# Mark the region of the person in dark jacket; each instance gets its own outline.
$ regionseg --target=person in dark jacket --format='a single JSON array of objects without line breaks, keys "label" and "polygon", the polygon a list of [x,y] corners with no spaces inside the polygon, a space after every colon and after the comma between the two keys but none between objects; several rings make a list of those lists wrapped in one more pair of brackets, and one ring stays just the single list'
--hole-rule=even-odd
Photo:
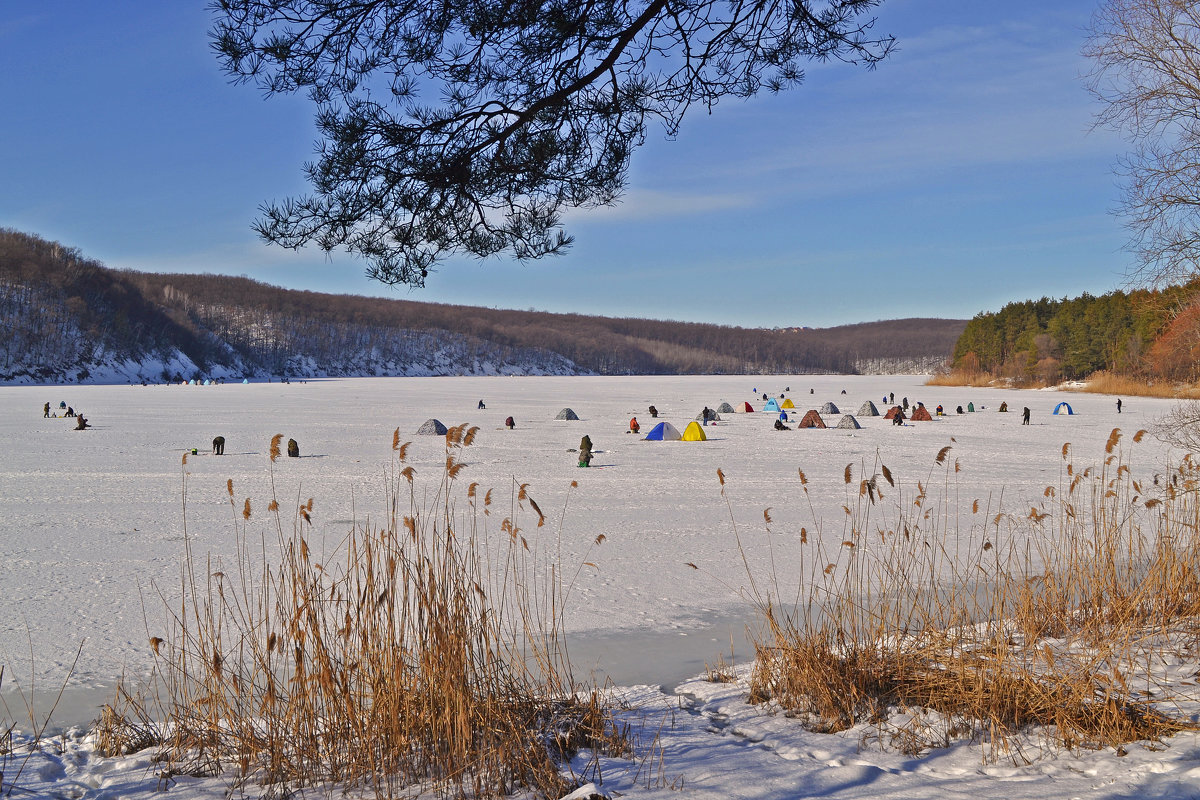
[{"label": "person in dark jacket", "polygon": [[46,402],[44,406],[44,417],[49,418],[50,414],[50,403]]},{"label": "person in dark jacket", "polygon": [[1023,407],[1023,420],[1022,424],[1026,425],[1030,424],[1030,418],[1031,412],[1029,407]]},{"label": "person in dark jacket", "polygon": [[592,459],[592,443],[589,435],[584,435],[581,440],[579,450],[578,466],[583,467],[589,467]]},{"label": "person in dark jacket", "polygon": [[655,406],[651,405],[648,410],[652,418],[657,418],[658,414],[658,411]]},{"label": "person in dark jacket", "polygon": [[486,408],[484,402],[481,398],[478,402],[477,409],[481,410]]},{"label": "person in dark jacket", "polygon": [[509,430],[513,430],[515,427],[515,422],[513,416],[508,416],[505,420],[505,425]]},{"label": "person in dark jacket", "polygon": [[1118,414],[1120,414],[1122,409],[1122,401],[1119,397],[1116,402],[1116,407]]}]

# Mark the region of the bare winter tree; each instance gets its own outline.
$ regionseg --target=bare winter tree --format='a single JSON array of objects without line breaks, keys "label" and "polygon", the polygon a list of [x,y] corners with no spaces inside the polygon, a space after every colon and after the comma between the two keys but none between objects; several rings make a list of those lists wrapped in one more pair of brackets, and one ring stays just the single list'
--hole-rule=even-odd
[{"label": "bare winter tree", "polygon": [[1168,412],[1154,422],[1150,429],[1151,433],[1162,442],[1187,452],[1200,452],[1200,404],[1193,400],[1179,402]]},{"label": "bare winter tree", "polygon": [[321,141],[316,162],[305,167],[314,193],[265,207],[255,229],[267,240],[294,249],[313,242],[328,251],[340,246],[367,259],[369,275],[385,283],[421,286],[436,262],[457,253],[483,257],[501,253],[527,260],[562,252],[571,242],[560,224],[561,209],[612,204],[622,192],[632,151],[642,143],[649,122],[657,119],[672,136],[691,106],[710,108],[724,96],[749,97],[764,89],[774,93],[801,82],[803,61],[833,59],[872,66],[889,54],[894,40],[872,34],[873,19],[864,16],[879,0],[286,0],[220,0],[214,4],[213,46],[225,71],[238,81],[255,83],[269,95],[303,91],[314,102]]},{"label": "bare winter tree", "polygon": [[1097,120],[1123,133],[1134,148],[1120,163],[1125,183],[1121,211],[1132,234],[1131,248],[1138,258],[1133,277],[1151,285],[1182,283],[1197,276],[1200,260],[1200,4],[1190,0],[1105,0],[1093,18],[1091,32],[1083,53],[1094,61],[1088,88],[1105,105]]},{"label": "bare winter tree", "polygon": [[[1089,88],[1105,105],[1098,122],[1121,131],[1134,147],[1121,163],[1125,184],[1121,211],[1133,236],[1129,247],[1138,257],[1131,278],[1155,286],[1186,283],[1200,275],[1200,37],[1200,5],[1193,0],[1105,0],[1093,18],[1091,34],[1083,52],[1094,61]],[[1150,428],[1156,437],[1166,443],[1189,451],[1200,445],[1200,402],[1183,401]],[[1175,311],[1178,323],[1189,306],[1185,304]]]}]

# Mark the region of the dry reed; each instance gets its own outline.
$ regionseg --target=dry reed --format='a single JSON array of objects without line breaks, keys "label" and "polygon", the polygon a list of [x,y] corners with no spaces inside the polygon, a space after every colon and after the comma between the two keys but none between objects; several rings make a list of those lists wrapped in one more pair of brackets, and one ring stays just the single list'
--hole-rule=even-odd
[{"label": "dry reed", "polygon": [[[312,543],[313,500],[301,505],[288,525],[271,498],[269,522],[279,540],[279,563],[271,566],[265,533],[254,540],[249,498],[239,510],[231,482],[226,487],[239,540],[237,563],[221,568],[187,551],[181,604],[171,615],[174,629],[152,641],[165,708],[163,756],[171,773],[227,774],[280,789],[318,784],[360,788],[384,796],[427,789],[448,797],[499,797],[524,787],[541,796],[559,797],[581,778],[564,765],[582,748],[598,753],[628,750],[628,741],[600,692],[579,692],[571,677],[561,633],[561,567],[539,560],[536,536],[523,528],[527,516],[540,528],[546,520],[524,486],[516,487],[504,516],[472,483],[460,508],[458,477],[465,466],[460,453],[472,443],[477,429],[459,426],[447,432],[445,466],[428,499],[419,502],[414,467],[404,464],[407,447],[392,436],[393,461],[387,478],[389,502],[384,525],[357,525],[340,544],[337,557],[319,558]],[[142,715],[112,714],[104,723],[111,751],[121,751],[140,736]],[[278,436],[271,442],[271,462],[278,458]]]},{"label": "dry reed", "polygon": [[966,386],[973,387],[1010,386],[1012,381],[997,374],[978,370],[971,371],[959,369],[955,369],[931,374],[925,382],[926,385],[937,386]]},{"label": "dry reed", "polygon": [[[1168,689],[1136,690],[1127,679],[1159,655],[1200,634],[1200,467],[1188,458],[1161,487],[1135,481],[1118,430],[1112,431],[1101,465],[1077,470],[1064,444],[1062,477],[1028,513],[1012,514],[975,501],[965,523],[953,502],[959,465],[943,447],[934,461],[946,486],[943,499],[934,498],[920,480],[915,491],[882,486],[880,472],[893,484],[892,473],[878,460],[858,483],[845,475],[848,496],[842,530],[802,531],[794,545],[804,555],[803,575],[791,600],[786,599],[778,575],[750,582],[763,633],[756,640],[756,663],[750,681],[751,701],[771,702],[817,730],[835,731],[870,722],[896,747],[914,753],[961,736],[987,742],[986,754],[1022,757],[1013,737],[1036,730],[1062,748],[1092,748],[1160,738],[1196,724],[1173,705]],[[934,726],[914,710],[939,712],[941,724]]]},{"label": "dry reed", "polygon": [[1115,395],[1184,399],[1200,399],[1200,387],[1164,380],[1153,380],[1104,371],[1100,371],[1089,376],[1082,385],[1066,387],[1070,391]]}]

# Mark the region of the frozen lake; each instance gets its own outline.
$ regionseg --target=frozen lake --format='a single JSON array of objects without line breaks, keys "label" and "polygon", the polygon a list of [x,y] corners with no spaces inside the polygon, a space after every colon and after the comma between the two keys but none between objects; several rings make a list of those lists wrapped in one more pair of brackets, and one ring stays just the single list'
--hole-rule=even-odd
[{"label": "frozen lake", "polygon": [[[576,677],[668,685],[699,672],[732,646],[739,660],[751,655],[744,642],[747,573],[732,532],[736,523],[753,570],[768,569],[763,510],[770,508],[776,574],[796,575],[794,544],[801,526],[830,538],[842,536],[843,504],[857,496],[858,480],[886,463],[902,491],[947,485],[946,471],[934,458],[946,444],[961,467],[951,491],[961,511],[978,498],[986,508],[1029,509],[1063,474],[1062,444],[1070,442],[1076,464],[1099,463],[1113,426],[1131,435],[1169,409],[1171,401],[1129,398],[1118,416],[1114,397],[1056,392],[927,387],[923,377],[769,376],[566,378],[380,378],[241,385],[0,387],[0,659],[9,691],[13,677],[41,691],[58,689],[82,645],[70,682],[68,709],[55,717],[66,724],[88,720],[118,675],[143,676],[149,665],[148,637],[162,633],[164,601],[178,596],[185,526],[196,553],[230,559],[245,497],[254,508],[249,530],[275,538],[266,507],[274,491],[287,520],[298,503],[314,497],[313,546],[334,549],[352,524],[383,515],[394,430],[411,445],[407,462],[417,470],[417,492],[433,490],[445,464],[445,438],[414,435],[425,419],[480,426],[458,488],[476,481],[506,509],[517,484],[525,484],[548,518],[533,546],[558,552],[568,575],[576,569],[565,618]],[[882,418],[859,418],[862,430],[773,430],[774,413],[723,415],[703,443],[652,443],[625,432],[632,415],[650,430],[649,404],[680,430],[706,406],[761,404],[762,393],[793,398],[799,413],[832,401],[846,414],[888,393],[947,409],[948,417],[896,427]],[[1163,469],[1165,450],[1148,436],[1134,451],[1133,469],[1146,475]],[[43,418],[43,403],[63,401],[86,415],[94,428],[79,433],[71,420]],[[299,441],[301,458],[268,461],[269,440],[276,432]],[[597,450],[592,469],[579,469],[571,452],[588,433]],[[212,456],[209,444],[217,434],[226,437],[225,455]],[[1074,406],[1075,416],[1052,416],[1051,411],[1062,399]],[[564,406],[576,411],[579,422],[553,419]],[[812,508],[800,488],[799,469],[806,473]],[[1032,425],[1021,426],[1021,407],[1032,409]],[[729,504],[721,495],[717,469],[724,473]],[[977,413],[956,415],[953,410],[970,402]],[[846,464],[853,464],[854,483],[843,483]],[[226,480],[233,480],[236,509],[226,493]],[[1013,413],[996,413],[1005,400]],[[832,427],[841,414],[823,417]],[[517,428],[502,427],[511,414]]]}]

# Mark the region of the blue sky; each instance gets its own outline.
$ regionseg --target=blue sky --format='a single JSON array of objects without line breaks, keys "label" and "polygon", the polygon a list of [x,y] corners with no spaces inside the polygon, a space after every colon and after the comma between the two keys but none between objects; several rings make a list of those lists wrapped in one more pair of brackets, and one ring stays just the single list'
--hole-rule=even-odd
[{"label": "blue sky", "polygon": [[886,0],[878,11],[878,31],[899,37],[899,51],[873,72],[837,63],[810,65],[804,85],[783,95],[724,102],[711,114],[694,110],[674,142],[654,128],[633,160],[627,195],[617,207],[570,213],[567,228],[577,239],[567,256],[525,264],[504,260],[446,262],[421,291],[387,287],[365,280],[362,263],[342,253],[292,252],[261,243],[249,228],[260,204],[306,191],[301,168],[313,155],[312,109],[303,97],[265,99],[255,87],[230,85],[208,48],[209,17],[202,1],[48,0],[9,9],[0,21],[0,225],[70,244],[111,267],[158,272],[208,272],[239,275],[293,288],[497,307],[697,321],[746,326],[832,325],[914,316],[967,318],[1015,300],[1103,293],[1123,286],[1128,257],[1121,221],[1110,213],[1119,196],[1113,165],[1126,146],[1113,132],[1091,129],[1096,106],[1080,79],[1090,65],[1078,54],[1097,0],[966,2],[959,0]]}]

